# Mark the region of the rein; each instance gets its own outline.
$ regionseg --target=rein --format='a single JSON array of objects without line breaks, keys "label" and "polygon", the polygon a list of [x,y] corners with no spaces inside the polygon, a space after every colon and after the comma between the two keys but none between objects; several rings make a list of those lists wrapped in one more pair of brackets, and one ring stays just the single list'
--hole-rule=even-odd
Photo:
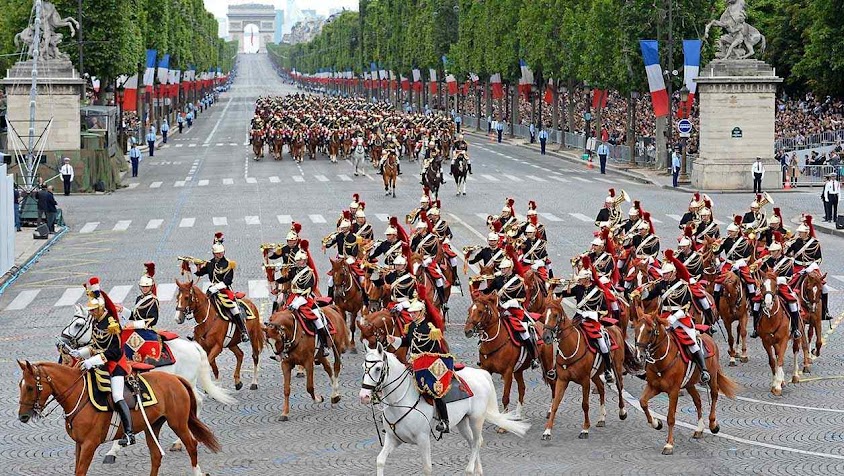
[{"label": "rein", "polygon": [[[412,406],[392,404],[385,402],[385,399],[398,390],[404,382],[413,372],[407,367],[399,376],[385,384],[390,369],[388,363],[386,351],[382,360],[382,370],[376,382],[370,372],[379,361],[375,360],[365,360],[364,367],[365,371],[365,375],[369,376],[371,380],[375,381],[375,385],[363,384],[361,388],[372,391],[372,396],[371,405],[374,417],[374,406],[378,403],[383,404],[389,408],[407,409],[396,421],[390,422],[382,409],[382,418],[397,439],[403,443],[408,443],[397,434],[396,428],[399,424],[403,420],[414,411],[419,412],[429,423],[429,429],[433,436],[433,430],[430,430],[430,421],[424,413],[417,408],[422,398],[420,393]],[[403,395],[398,400],[404,399],[411,387],[411,384],[407,384]],[[383,389],[393,386],[393,384],[397,384],[388,393],[379,396]]]},{"label": "rein", "polygon": [[[661,341],[654,342],[650,339],[644,344],[637,342],[636,347],[644,351],[644,360],[646,365],[653,365],[656,369],[657,376],[662,377],[666,372],[672,368],[679,358],[679,351],[674,354],[674,358],[664,367],[661,370],[656,364],[665,360],[670,352],[671,348],[671,342],[667,331],[663,326],[664,337]],[[651,351],[656,349],[665,342],[666,351],[660,358],[654,358],[651,353]],[[655,330],[651,333],[653,337],[659,337],[659,328],[655,328]]]},{"label": "rein", "polygon": [[[44,389],[44,385],[42,382],[42,370],[38,365],[33,364],[33,376],[35,380],[36,392],[33,402],[21,402],[21,405],[30,407],[34,415],[44,419],[51,414],[55,409],[62,405],[66,397],[77,385],[80,380],[82,380],[83,389],[79,398],[70,413],[65,413],[64,417],[72,419],[76,412],[81,409],[80,404],[85,393],[84,391],[86,384],[83,378],[86,373],[81,373],[78,378],[71,383],[65,391],[60,394],[54,394],[55,389],[51,375],[44,373],[44,378],[52,390],[44,404],[40,404],[41,394]],[[56,402],[56,406],[45,414],[44,411],[50,404],[52,400]]]}]

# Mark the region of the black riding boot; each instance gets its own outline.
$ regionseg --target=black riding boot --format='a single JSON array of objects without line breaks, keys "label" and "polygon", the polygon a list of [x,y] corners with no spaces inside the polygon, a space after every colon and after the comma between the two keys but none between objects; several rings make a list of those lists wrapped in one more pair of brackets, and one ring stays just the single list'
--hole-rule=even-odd
[{"label": "black riding boot", "polygon": [[379,172],[376,173],[383,176],[384,167],[384,163],[381,163],[379,166]]},{"label": "black riding boot", "polygon": [[333,301],[334,297],[334,287],[332,284],[330,287],[329,285],[327,292],[327,296],[331,298]]},{"label": "black riding boot", "polygon": [[233,316],[236,323],[241,332],[241,342],[249,342],[250,340],[246,326],[245,322],[245,318],[243,317],[242,313],[234,314]]},{"label": "black riding boot", "polygon": [[318,344],[318,352],[317,356],[327,357],[330,355],[329,348],[330,336],[327,328],[325,327],[318,330],[319,343]]},{"label": "black riding boot", "polygon": [[753,338],[758,338],[757,328],[760,317],[761,311],[761,306],[759,310],[752,310],[753,328],[750,337]]},{"label": "black riding boot", "polygon": [[446,183],[444,179],[444,177],[442,173],[440,173],[440,184],[444,184]]},{"label": "black riding boot", "polygon": [[[611,384],[614,383],[613,370],[613,365],[611,356],[611,352],[601,353],[604,360],[605,369],[604,373],[604,377],[607,384]],[[611,344],[607,343],[608,347]]]},{"label": "black riding boot", "polygon": [[[525,342],[529,347],[532,354],[531,368],[534,369],[539,368],[540,364],[540,356],[537,344],[535,339],[529,337]],[[524,324],[527,325],[527,323]]]},{"label": "black riding boot", "polygon": [[441,286],[437,286],[436,288],[439,299],[442,304],[443,309],[446,310],[448,309],[446,302],[445,293],[445,288]]},{"label": "black riding boot", "polygon": [[474,173],[472,171],[472,166],[470,162],[468,165],[468,173],[470,174]]},{"label": "black riding boot", "polygon": [[829,315],[828,298],[828,294],[822,294],[821,297],[822,308],[821,319],[824,320],[831,320],[831,316]]},{"label": "black riding boot", "polygon": [[792,338],[800,338],[802,334],[801,329],[801,323],[800,325],[801,320],[799,315],[799,311],[793,311],[789,308],[788,311],[790,316],[791,330],[791,334]]},{"label": "black riding boot", "polygon": [[708,370],[706,366],[705,358],[702,349],[699,349],[693,356],[694,360],[700,371],[700,382],[703,384],[707,384],[710,380],[710,375]]},{"label": "black riding boot", "polygon": [[719,290],[715,290],[713,293],[714,306],[717,307],[719,304],[720,299],[721,295],[721,291]]},{"label": "black riding boot", "polygon": [[703,312],[704,316],[706,320],[705,324],[712,326],[716,323],[717,320],[715,316],[713,308],[710,307],[709,309],[704,309]]},{"label": "black riding boot", "polygon": [[435,406],[437,413],[439,417],[439,421],[436,427],[436,430],[441,433],[449,433],[449,425],[447,408],[447,404],[441,399],[434,399]]},{"label": "black riding boot", "polygon": [[398,175],[402,175],[400,162],[397,162],[396,167],[397,165],[397,173]]},{"label": "black riding boot", "polygon": [[136,442],[133,430],[133,425],[130,410],[124,399],[115,403],[115,409],[117,412],[121,421],[124,431],[124,436],[118,440],[118,444],[122,447],[135,444]]},{"label": "black riding boot", "polygon": [[457,266],[452,266],[453,277],[454,279],[453,285],[460,286],[460,281],[457,269]]},{"label": "black riding boot", "polygon": [[362,292],[362,296],[363,306],[367,309],[369,309],[370,304],[370,300],[368,295],[369,294],[364,291]]}]

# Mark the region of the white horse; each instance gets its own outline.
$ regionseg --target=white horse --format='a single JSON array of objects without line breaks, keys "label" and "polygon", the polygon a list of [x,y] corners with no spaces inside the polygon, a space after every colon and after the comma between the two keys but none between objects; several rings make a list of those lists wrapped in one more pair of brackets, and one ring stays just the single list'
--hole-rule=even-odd
[{"label": "white horse", "polygon": [[[202,390],[211,398],[221,403],[229,405],[236,403],[236,399],[231,396],[228,391],[216,385],[211,376],[211,368],[205,351],[197,343],[180,338],[166,342],[174,356],[176,361],[174,365],[158,367],[155,370],[174,374],[184,378],[192,385],[197,403],[197,413],[199,413],[203,398],[196,390],[198,382]],[[88,313],[83,307],[77,304],[73,319],[61,332],[58,342],[75,349],[86,346],[91,342],[93,322]],[[120,446],[115,441],[105,457],[104,464],[111,464],[115,462],[117,453]],[[170,451],[178,451],[182,449],[182,442],[177,439],[171,446]]]},{"label": "white horse", "polygon": [[[391,353],[385,352],[380,343],[376,349],[367,349],[363,366],[364,370],[360,399],[363,404],[370,404],[374,395],[386,407],[383,411],[383,419],[387,427],[383,448],[377,458],[377,476],[383,476],[386,459],[392,451],[403,443],[418,444],[422,457],[424,475],[432,475],[431,444],[431,426],[434,410],[421,396],[415,385],[412,372]],[[513,414],[503,414],[499,412],[496,393],[490,373],[483,370],[467,367],[456,373],[470,386],[474,396],[447,405],[450,422],[457,422],[455,426],[470,445],[471,452],[465,472],[468,476],[483,474],[479,452],[483,440],[482,435],[483,426],[486,420],[520,437],[525,435],[530,426],[527,422],[517,421]]]},{"label": "white horse", "polygon": [[362,143],[358,141],[354,149],[352,154],[354,169],[354,176],[365,175],[364,165],[365,157],[365,149]]}]

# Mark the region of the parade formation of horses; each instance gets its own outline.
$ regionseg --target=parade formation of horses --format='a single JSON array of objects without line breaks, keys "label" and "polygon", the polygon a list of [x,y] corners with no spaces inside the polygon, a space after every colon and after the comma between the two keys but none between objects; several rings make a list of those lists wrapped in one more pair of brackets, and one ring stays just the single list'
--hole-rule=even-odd
[{"label": "parade formation of horses", "polygon": [[[224,349],[228,349],[235,355],[236,363],[234,374],[235,389],[240,390],[243,385],[240,377],[244,354],[240,348],[241,336],[236,328],[236,324],[220,316],[215,305],[211,301],[192,280],[181,282],[176,280],[178,294],[176,299],[177,323],[182,324],[187,319],[195,319],[194,339],[207,352],[209,361],[215,378],[219,378],[219,372],[216,362],[216,358]],[[258,388],[259,359],[264,343],[263,334],[258,310],[254,303],[246,297],[241,297],[242,301],[255,318],[246,320],[246,326],[249,337],[252,352],[253,372],[250,389],[254,390]]]}]

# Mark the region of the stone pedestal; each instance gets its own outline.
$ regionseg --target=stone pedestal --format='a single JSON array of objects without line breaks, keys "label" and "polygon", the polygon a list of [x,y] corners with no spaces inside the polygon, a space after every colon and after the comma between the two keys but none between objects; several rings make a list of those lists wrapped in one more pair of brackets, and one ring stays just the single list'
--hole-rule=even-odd
[{"label": "stone pedestal", "polygon": [[[80,147],[80,100],[84,92],[85,81],[79,75],[69,60],[43,60],[38,62],[35,135],[40,136],[51,119],[49,132],[43,136],[44,151],[78,151]],[[29,97],[31,86],[32,60],[16,63],[8,72],[7,77],[0,82],[6,88],[7,98],[7,121],[15,128],[16,134],[10,128],[8,136],[8,148],[26,150],[28,146],[30,111]]]},{"label": "stone pedestal", "polygon": [[700,71],[700,75],[695,79],[697,86],[696,100],[700,110],[700,138],[699,157],[694,161],[691,180],[694,187],[704,190],[733,190],[752,189],[753,180],[751,170],[752,164],[757,156],[761,157],[766,171],[762,188],[769,189],[780,188],[780,165],[774,159],[773,147],[775,134],[774,124],[776,88],[783,78],[777,77],[772,67],[759,60],[714,60]]}]

